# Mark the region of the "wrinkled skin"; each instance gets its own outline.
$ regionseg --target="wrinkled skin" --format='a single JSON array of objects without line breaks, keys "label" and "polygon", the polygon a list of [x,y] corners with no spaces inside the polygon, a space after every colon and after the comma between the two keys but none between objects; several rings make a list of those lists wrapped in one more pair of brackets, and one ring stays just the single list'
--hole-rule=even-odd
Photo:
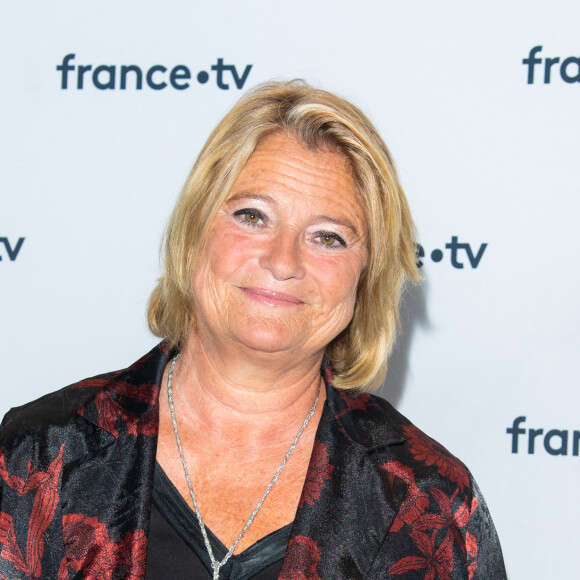
[{"label": "wrinkled skin", "polygon": [[366,258],[366,230],[363,212],[357,200],[350,166],[342,154],[329,150],[312,153],[288,135],[276,134],[267,139],[255,150],[236,181],[228,198],[214,219],[192,281],[198,316],[197,336],[203,339],[207,350],[224,351],[250,349],[254,353],[283,353],[288,357],[308,358],[323,352],[327,344],[345,328],[352,318],[357,286]]}]

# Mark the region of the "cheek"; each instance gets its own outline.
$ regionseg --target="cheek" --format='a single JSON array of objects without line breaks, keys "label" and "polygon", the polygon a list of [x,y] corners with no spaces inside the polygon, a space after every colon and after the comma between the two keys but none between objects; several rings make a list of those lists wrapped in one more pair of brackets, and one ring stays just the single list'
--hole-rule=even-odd
[{"label": "cheek", "polygon": [[213,228],[209,235],[204,249],[202,261],[206,275],[216,278],[222,278],[244,270],[244,265],[248,263],[256,253],[255,242],[253,245],[251,238],[238,230],[222,226]]},{"label": "cheek", "polygon": [[335,308],[339,306],[351,313],[354,306],[361,271],[361,267],[358,260],[345,260],[327,259],[329,260],[319,261],[313,269],[313,276],[315,277],[320,294],[328,308]]}]

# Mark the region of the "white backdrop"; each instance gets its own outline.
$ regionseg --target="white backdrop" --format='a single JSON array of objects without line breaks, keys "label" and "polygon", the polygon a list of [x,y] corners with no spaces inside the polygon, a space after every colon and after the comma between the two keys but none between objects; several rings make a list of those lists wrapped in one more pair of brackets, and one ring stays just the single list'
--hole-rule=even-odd
[{"label": "white backdrop", "polygon": [[[408,293],[403,317],[404,328],[383,394],[411,419],[469,464],[487,498],[503,545],[510,580],[579,578],[577,559],[580,507],[579,404],[577,362],[580,277],[577,270],[580,97],[579,3],[572,0],[491,2],[366,0],[362,2],[296,0],[290,4],[260,0],[208,2],[90,1],[0,2],[0,349],[1,355],[0,412],[84,377],[129,365],[157,341],[147,332],[144,307],[159,272],[159,243],[164,223],[194,158],[214,125],[246,88],[268,79],[301,77],[353,100],[374,120],[394,155],[420,231],[426,283]],[[115,88],[97,88],[92,76],[99,65],[115,66]],[[135,72],[128,73],[126,88],[120,89],[120,66],[137,64],[143,71],[142,90],[136,89]],[[520,416],[519,429],[517,454],[512,452],[513,436],[506,432]],[[72,53],[66,89],[58,66]],[[111,69],[100,69],[95,83],[110,86]],[[529,453],[529,428],[544,430]],[[78,89],[79,65],[91,66]]]}]

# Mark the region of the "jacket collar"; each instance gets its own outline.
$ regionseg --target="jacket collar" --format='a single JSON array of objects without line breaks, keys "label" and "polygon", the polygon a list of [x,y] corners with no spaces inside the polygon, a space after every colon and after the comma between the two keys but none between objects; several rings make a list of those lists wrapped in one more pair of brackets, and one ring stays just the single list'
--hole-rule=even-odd
[{"label": "jacket collar", "polygon": [[72,385],[72,388],[92,389],[94,395],[78,410],[78,414],[91,423],[99,427],[116,439],[122,432],[134,435],[157,435],[158,425],[158,403],[162,379],[165,367],[172,353],[162,342],[127,369],[93,377]]},{"label": "jacket collar", "polygon": [[333,369],[326,359],[323,363],[323,374],[327,391],[327,403],[335,419],[353,442],[360,445],[370,452],[385,446],[400,444],[407,441],[401,426],[408,421],[386,401],[380,397],[364,393],[335,389],[332,385]]},{"label": "jacket collar", "polygon": [[[363,447],[370,453],[382,447],[401,444],[407,440],[402,429],[403,420],[401,415],[384,400],[365,393],[354,399],[339,391],[338,396],[341,400],[360,401],[364,408],[355,408],[354,411],[348,408],[340,410],[334,407],[334,417],[352,440]],[[328,401],[331,408],[336,401],[336,396],[334,401]]]},{"label": "jacket collar", "polygon": [[[392,449],[405,441],[402,431],[403,418],[384,400],[367,394],[353,397],[342,391],[338,391],[326,380],[327,400],[318,428],[315,445],[282,571],[282,575],[303,565],[305,545],[310,551],[310,558],[317,561],[317,572],[321,578],[367,578],[372,565],[398,512],[408,487],[400,480],[393,481],[380,465],[397,459]],[[322,487],[315,502],[308,500],[317,487]],[[322,470],[329,478],[324,482],[320,476]],[[294,555],[299,543],[301,552]]]}]

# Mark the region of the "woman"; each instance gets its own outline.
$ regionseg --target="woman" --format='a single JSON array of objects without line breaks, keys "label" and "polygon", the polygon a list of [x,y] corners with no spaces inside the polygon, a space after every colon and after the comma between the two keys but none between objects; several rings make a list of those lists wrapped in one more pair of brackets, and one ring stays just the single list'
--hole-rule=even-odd
[{"label": "woman", "polygon": [[398,301],[405,281],[418,279],[412,220],[388,150],[369,120],[349,102],[300,82],[264,84],[243,98],[214,130],[193,167],[170,220],[166,234],[164,274],[150,298],[149,326],[164,342],[127,370],[91,378],[8,413],[0,435],[0,573],[6,578],[213,578],[258,579],[505,578],[501,552],[492,521],[477,487],[464,465],[402,417],[385,400],[365,394],[382,383],[397,326]]}]

